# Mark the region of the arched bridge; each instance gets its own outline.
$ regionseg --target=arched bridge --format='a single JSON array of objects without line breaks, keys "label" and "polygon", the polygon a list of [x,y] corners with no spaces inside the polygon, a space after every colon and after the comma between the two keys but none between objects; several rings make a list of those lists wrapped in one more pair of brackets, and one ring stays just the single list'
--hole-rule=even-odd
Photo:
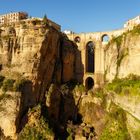
[{"label": "arched bridge", "polygon": [[76,62],[76,75],[78,80],[89,88],[88,85],[90,85],[90,83],[96,86],[100,86],[100,85],[104,84],[105,65],[104,62],[105,59],[104,54],[104,50],[109,41],[114,37],[116,37],[123,34],[125,31],[126,33],[126,29],[121,29],[123,30],[117,30],[106,32],[98,32],[88,33],[84,33],[74,34],[76,33],[67,34],[68,38],[76,43],[78,47],[78,50]]}]

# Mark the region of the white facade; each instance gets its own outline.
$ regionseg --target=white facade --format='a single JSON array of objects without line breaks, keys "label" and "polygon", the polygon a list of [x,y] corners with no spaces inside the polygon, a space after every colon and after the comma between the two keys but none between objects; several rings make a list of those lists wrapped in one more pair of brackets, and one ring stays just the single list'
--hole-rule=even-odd
[{"label": "white facade", "polygon": [[133,29],[133,27],[140,24],[140,16],[138,16],[133,19],[129,20],[124,24],[124,28]]},{"label": "white facade", "polygon": [[15,13],[10,13],[2,15],[0,15],[0,25],[9,23],[16,22],[20,20],[25,19],[28,17],[28,14],[24,12],[13,12]]}]

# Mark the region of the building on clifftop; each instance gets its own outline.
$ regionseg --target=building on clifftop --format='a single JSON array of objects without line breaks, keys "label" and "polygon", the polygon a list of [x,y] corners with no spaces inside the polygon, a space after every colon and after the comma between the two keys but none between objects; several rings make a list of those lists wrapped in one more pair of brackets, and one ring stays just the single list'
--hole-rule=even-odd
[{"label": "building on clifftop", "polygon": [[[26,22],[31,21],[43,21],[43,19],[42,18],[34,17],[29,18],[28,15],[28,13],[24,12],[11,12],[11,13],[0,15],[0,25],[10,24],[18,22],[22,20],[23,21],[25,22],[28,21]],[[59,31],[61,30],[61,26],[58,24],[47,18],[47,24],[52,27]]]},{"label": "building on clifftop", "polygon": [[1,15],[0,16],[0,25],[3,25],[4,24],[17,22],[21,20],[26,19],[28,18],[28,14],[25,12],[12,12],[7,14]]},{"label": "building on clifftop", "polygon": [[132,28],[140,24],[140,16],[138,16],[134,18],[129,20],[124,24],[124,28],[126,28],[130,30],[134,29]]}]

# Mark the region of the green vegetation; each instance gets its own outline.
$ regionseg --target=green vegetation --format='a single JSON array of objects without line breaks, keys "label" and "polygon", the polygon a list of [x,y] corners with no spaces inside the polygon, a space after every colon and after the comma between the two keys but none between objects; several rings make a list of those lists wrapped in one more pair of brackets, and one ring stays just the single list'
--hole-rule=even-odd
[{"label": "green vegetation", "polygon": [[136,130],[134,130],[134,127],[131,131],[131,132],[133,136],[134,140],[140,140],[140,128]]},{"label": "green vegetation", "polygon": [[129,140],[130,138],[126,125],[126,116],[124,111],[120,108],[113,104],[112,103],[110,110],[111,114],[110,112],[106,118],[106,124],[104,129],[99,139],[100,140]]},{"label": "green vegetation", "polygon": [[33,19],[35,20],[32,20],[32,24],[35,25],[40,25],[41,24],[41,20],[37,19]]},{"label": "green vegetation", "polygon": [[48,24],[48,21],[46,13],[43,18],[43,24],[46,25]]},{"label": "green vegetation", "polygon": [[69,135],[67,138],[67,140],[73,140],[74,136],[74,133],[72,129],[68,127],[67,130],[67,131]]},{"label": "green vegetation", "polygon": [[138,25],[134,27],[133,30],[127,32],[130,33],[132,35],[140,35],[140,25]]},{"label": "green vegetation", "polygon": [[27,79],[22,78],[24,79],[22,79],[20,78],[16,80],[14,79],[8,79],[1,75],[0,76],[0,89],[1,87],[3,92],[12,91],[18,92],[22,91],[23,87],[28,83],[31,82]]},{"label": "green vegetation", "polygon": [[29,80],[25,79],[20,79],[16,81],[14,87],[14,91],[22,91],[22,90],[25,85],[26,84],[30,82]]},{"label": "green vegetation", "polygon": [[29,110],[28,115],[28,122],[20,133],[18,139],[23,140],[46,140],[53,139],[54,136],[52,135],[54,135],[51,129],[49,128],[48,123],[42,115],[41,117],[41,106],[39,105],[33,108],[34,109]]},{"label": "green vegetation", "polygon": [[123,35],[121,35],[117,37],[113,37],[111,41],[110,39],[110,43],[109,41],[108,46],[114,43],[116,43],[118,47],[121,45],[123,39]]},{"label": "green vegetation", "polygon": [[109,42],[108,47],[112,44],[116,43],[117,51],[117,60],[116,65],[117,63],[116,72],[116,79],[118,76],[119,68],[123,59],[128,55],[128,48],[124,47],[121,47],[123,40],[125,40],[128,33],[127,31],[126,33],[124,33],[121,35],[117,37],[113,37],[111,41]]},{"label": "green vegetation", "polygon": [[27,124],[22,131],[19,136],[19,139],[22,140],[26,140],[24,139],[29,140],[48,140],[50,136],[48,135],[52,135],[52,130],[48,128],[48,124],[46,123],[44,118],[42,116],[38,121],[37,119],[37,124],[34,124],[34,126],[31,126]]},{"label": "green vegetation", "polygon": [[136,75],[131,74],[127,77],[122,79],[114,79],[112,82],[112,83],[107,84],[105,88],[108,90],[113,91],[118,94],[125,95],[131,94],[132,95],[136,95],[140,96],[140,76],[136,76]]},{"label": "green vegetation", "polygon": [[6,94],[1,94],[0,97],[0,112],[5,111],[4,105],[1,104],[6,103],[4,102],[10,99],[12,99],[14,98],[10,95]]},{"label": "green vegetation", "polygon": [[117,37],[113,37],[108,44],[107,50],[110,46],[110,45],[115,44],[116,44],[117,50],[117,58],[116,65],[117,63],[116,72],[116,76],[115,76],[117,79],[119,70],[122,60],[128,55],[128,48],[126,47],[121,46],[124,44],[121,42],[124,42],[127,36],[131,37],[140,35],[140,25],[138,25],[136,26],[131,30],[129,30],[121,35]]},{"label": "green vegetation", "polygon": [[110,43],[109,41],[108,45],[109,46],[114,43],[116,43],[118,47],[120,47],[122,43],[123,39],[125,39],[129,34],[131,36],[140,35],[140,25],[135,26],[132,30],[129,31],[129,30],[121,35],[117,37],[113,37],[111,41],[110,39]]},{"label": "green vegetation", "polygon": [[2,87],[3,83],[3,82],[5,78],[4,76],[0,75],[0,87]]},{"label": "green vegetation", "polygon": [[[132,138],[135,140],[140,140],[140,120],[139,120],[130,114],[129,113],[128,121],[127,119],[128,124],[127,125],[129,132],[130,133]],[[131,123],[129,123],[130,120]]]},{"label": "green vegetation", "polygon": [[80,84],[81,85],[76,85],[74,89],[74,92],[80,92],[81,94],[87,91],[86,90],[86,89],[84,85]]},{"label": "green vegetation", "polygon": [[119,68],[124,57],[128,55],[128,49],[126,48],[127,49],[123,49],[121,53],[119,53],[117,60],[117,65]]},{"label": "green vegetation", "polygon": [[128,54],[128,48],[125,48],[120,50],[119,46],[118,48],[118,53],[117,57],[117,61],[116,65],[117,63],[116,72],[116,76],[115,76],[117,79],[118,75],[120,66],[122,61]]},{"label": "green vegetation", "polygon": [[11,79],[5,79],[3,83],[2,89],[4,92],[9,91],[13,91],[13,88],[15,80]]}]

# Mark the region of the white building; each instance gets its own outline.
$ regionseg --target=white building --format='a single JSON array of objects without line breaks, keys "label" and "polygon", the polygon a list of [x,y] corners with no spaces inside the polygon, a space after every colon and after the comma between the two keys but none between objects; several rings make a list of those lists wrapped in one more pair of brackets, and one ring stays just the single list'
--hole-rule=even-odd
[{"label": "white building", "polygon": [[27,19],[28,15],[27,13],[23,12],[12,12],[14,13],[3,14],[5,15],[0,15],[0,25],[7,24],[7,23],[11,23],[19,21],[23,19]]},{"label": "white building", "polygon": [[124,28],[133,29],[133,27],[139,25],[140,23],[140,16],[138,16],[134,18],[130,20],[129,20],[124,24]]}]

